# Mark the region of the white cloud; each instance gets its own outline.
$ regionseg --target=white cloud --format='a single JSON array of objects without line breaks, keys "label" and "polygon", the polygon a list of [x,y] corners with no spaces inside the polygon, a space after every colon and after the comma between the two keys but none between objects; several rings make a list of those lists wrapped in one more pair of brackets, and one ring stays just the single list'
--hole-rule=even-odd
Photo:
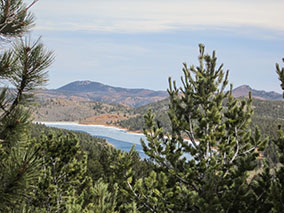
[{"label": "white cloud", "polygon": [[284,31],[284,27],[283,23],[284,17],[283,11],[284,7],[284,2],[279,0],[262,1],[226,0],[162,0],[106,0],[102,1],[90,0],[59,0],[49,0],[47,1],[40,1],[33,7],[37,20],[37,29],[54,30],[69,30],[67,31],[79,30],[117,32],[156,32],[174,29],[203,28],[212,27],[254,27],[280,31]]}]

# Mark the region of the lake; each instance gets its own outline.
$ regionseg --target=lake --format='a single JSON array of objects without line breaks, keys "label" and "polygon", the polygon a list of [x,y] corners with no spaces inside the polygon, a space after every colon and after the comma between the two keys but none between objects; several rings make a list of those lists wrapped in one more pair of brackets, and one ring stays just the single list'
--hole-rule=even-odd
[{"label": "lake", "polygon": [[112,144],[117,148],[124,151],[130,151],[131,147],[135,144],[135,148],[139,154],[142,159],[147,158],[147,157],[143,151],[143,149],[140,142],[141,138],[145,141],[147,140],[143,134],[134,133],[130,133],[125,130],[113,127],[109,127],[100,125],[83,125],[75,123],[63,122],[41,122],[47,126],[65,129],[77,131],[80,131],[88,133],[93,136],[100,137],[105,139],[110,143]]}]

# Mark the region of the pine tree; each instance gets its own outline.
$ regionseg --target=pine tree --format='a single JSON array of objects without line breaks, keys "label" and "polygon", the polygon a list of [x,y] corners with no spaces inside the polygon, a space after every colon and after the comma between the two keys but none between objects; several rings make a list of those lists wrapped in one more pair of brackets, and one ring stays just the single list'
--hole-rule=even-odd
[{"label": "pine tree", "polygon": [[87,157],[85,153],[81,151],[77,138],[73,135],[58,135],[51,132],[48,136],[42,135],[41,140],[35,141],[33,145],[38,151],[37,155],[41,161],[41,175],[39,176],[39,180],[33,192],[34,194],[29,201],[29,205],[32,205],[42,210],[49,212],[65,212],[66,208],[65,204],[70,197],[77,196],[79,197],[85,185],[90,180],[86,176]]},{"label": "pine tree", "polygon": [[[257,204],[255,208],[255,212],[283,212],[284,204],[284,180],[283,182],[284,174],[284,167],[283,169],[284,161],[284,137],[281,125],[279,127],[278,134],[278,138],[272,139],[270,140],[270,144],[277,148],[273,150],[275,156],[278,163],[273,165],[272,168],[269,163],[269,159],[263,159],[262,162],[263,164],[261,169],[262,171],[258,174],[254,176],[252,182],[252,186],[254,194],[257,199]],[[280,68],[279,64],[276,64],[276,71],[281,82],[281,87],[283,91],[284,89],[284,68]],[[283,95],[284,98],[284,91]]]},{"label": "pine tree", "polygon": [[[46,80],[46,68],[52,63],[53,59],[52,53],[46,50],[40,40],[33,42],[20,38],[33,26],[33,16],[28,10],[36,1],[27,6],[20,0],[5,0],[0,2],[0,33],[2,45],[6,45],[10,47],[1,51],[0,60],[0,77],[1,81],[0,102],[0,198],[0,211],[7,212],[11,211],[21,206],[23,202],[30,194],[38,177],[37,176],[40,164],[37,154],[38,150],[31,146],[27,128],[30,121],[30,113],[25,105],[31,98],[31,91],[37,87],[42,85]],[[14,88],[10,89],[3,85],[14,85]]]},{"label": "pine tree", "polygon": [[144,117],[147,127],[144,132],[148,142],[141,141],[145,152],[155,164],[155,168],[149,177],[137,181],[135,185],[131,187],[133,195],[141,209],[146,212],[247,212],[253,209],[255,199],[250,188],[249,173],[256,168],[256,160],[258,156],[258,152],[264,149],[267,140],[262,140],[258,129],[253,136],[249,127],[252,114],[251,97],[246,100],[238,101],[232,95],[232,85],[229,91],[225,92],[228,81],[228,72],[223,72],[223,65],[217,67],[217,59],[214,51],[211,56],[204,53],[204,46],[200,45],[199,67],[184,65],[182,82],[183,88],[177,88],[176,83],[169,79],[170,87],[168,91],[170,97],[169,114],[172,129],[170,133],[165,133],[162,127],[154,122],[154,115],[150,112]]},{"label": "pine tree", "polygon": [[[279,64],[277,62],[276,64],[276,71],[278,75],[279,79],[281,82],[281,87],[283,91],[284,91],[284,67],[280,68]],[[282,58],[283,63],[284,62],[284,58]],[[284,92],[283,93],[283,99],[284,97]]]},{"label": "pine tree", "polygon": [[[276,144],[276,145],[278,149],[278,156],[280,164],[280,166],[274,169],[274,174],[272,179],[271,177],[271,182],[270,195],[268,199],[272,202],[273,208],[272,207],[272,212],[279,212],[283,211],[284,207],[284,166],[283,168],[284,162],[284,136],[283,132],[279,126],[279,135],[278,139],[272,141]],[[283,91],[284,91],[284,67],[280,68],[279,64],[276,64],[276,70],[278,75],[281,82],[281,87]],[[284,63],[284,57],[282,60],[283,60]],[[284,92],[283,93],[283,98],[284,96]]]},{"label": "pine tree", "polygon": [[136,203],[132,196],[131,197],[132,189],[128,187],[132,185],[130,184],[134,184],[141,174],[138,174],[138,170],[143,170],[139,172],[146,173],[148,168],[144,168],[145,164],[141,163],[138,153],[135,150],[133,145],[129,152],[124,152],[120,150],[112,149],[111,150],[112,153],[109,160],[110,164],[110,176],[106,180],[112,188],[118,187],[119,192],[117,196],[116,203],[116,209],[120,212],[128,212],[132,213],[139,212],[137,208]]}]

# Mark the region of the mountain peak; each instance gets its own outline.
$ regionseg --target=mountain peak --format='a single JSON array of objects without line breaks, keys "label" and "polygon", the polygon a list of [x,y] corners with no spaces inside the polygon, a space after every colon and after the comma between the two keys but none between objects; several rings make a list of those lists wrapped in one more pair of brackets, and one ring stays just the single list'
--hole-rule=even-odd
[{"label": "mountain peak", "polygon": [[79,84],[77,85],[88,85],[94,82],[87,80],[84,81],[75,81]]},{"label": "mountain peak", "polygon": [[248,97],[250,91],[253,97],[258,99],[269,100],[282,100],[282,95],[278,93],[274,92],[267,92],[263,90],[257,90],[253,89],[248,85],[243,85],[238,87],[234,89],[233,90],[233,96],[236,97]]},{"label": "mountain peak", "polygon": [[240,88],[241,89],[247,89],[251,90],[252,88],[248,85],[242,85],[236,88],[236,89]]},{"label": "mountain peak", "polygon": [[131,106],[139,106],[157,101],[157,100],[161,100],[169,96],[166,91],[155,91],[147,89],[130,89],[118,87],[109,86],[98,82],[86,81],[76,81],[70,83],[55,90],[54,89],[55,94],[57,92],[66,97],[78,97],[82,98],[83,97],[88,100],[95,101],[101,101],[109,103],[119,103]]},{"label": "mountain peak", "polygon": [[78,92],[89,92],[100,89],[101,88],[106,86],[98,82],[94,82],[87,80],[84,81],[75,81],[61,87],[55,90],[59,91],[63,91]]}]

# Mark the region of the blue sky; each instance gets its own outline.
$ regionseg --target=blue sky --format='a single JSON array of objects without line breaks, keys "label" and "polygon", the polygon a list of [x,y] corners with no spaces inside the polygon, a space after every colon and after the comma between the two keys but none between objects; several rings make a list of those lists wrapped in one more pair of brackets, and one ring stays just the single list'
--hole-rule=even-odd
[{"label": "blue sky", "polygon": [[199,42],[205,44],[208,53],[216,50],[219,63],[224,63],[224,68],[230,70],[229,80],[235,87],[243,84],[247,84],[256,89],[272,90],[280,92],[279,82],[275,73],[275,62],[281,63],[281,59],[284,55],[284,16],[283,12],[284,4],[283,0],[237,0],[142,0],[106,0],[102,1],[94,0],[51,0],[45,1],[41,0],[31,8],[36,17],[36,26],[31,34],[35,37],[41,35],[43,41],[47,47],[55,52],[56,60],[49,70],[49,83],[48,88],[56,88],[76,80],[86,80],[97,81],[105,84],[130,88],[146,88],[158,90],[167,89],[169,76],[178,81],[182,75],[182,63],[193,64],[197,65],[198,47]]}]

